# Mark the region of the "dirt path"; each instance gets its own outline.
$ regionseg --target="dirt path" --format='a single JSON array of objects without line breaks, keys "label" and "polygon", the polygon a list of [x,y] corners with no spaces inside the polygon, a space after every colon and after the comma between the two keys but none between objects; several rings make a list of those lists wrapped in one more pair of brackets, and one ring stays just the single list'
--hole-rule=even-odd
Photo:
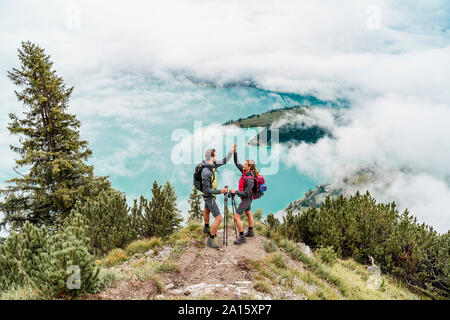
[{"label": "dirt path", "polygon": [[[217,231],[216,243],[222,247],[218,250],[214,249],[205,246],[206,236],[202,241],[194,240],[175,258],[169,256],[174,248],[167,246],[161,249],[157,257],[146,257],[148,262],[157,261],[163,263],[169,261],[175,262],[178,267],[176,271],[159,275],[159,283],[152,278],[141,281],[134,279],[128,279],[119,281],[111,287],[99,293],[90,295],[86,299],[181,299],[197,299],[201,298],[216,299],[272,299],[276,298],[287,299],[303,299],[303,297],[292,293],[288,294],[280,287],[273,287],[270,293],[258,291],[254,286],[255,276],[258,272],[253,269],[248,261],[263,261],[269,254],[264,250],[263,243],[265,238],[257,234],[253,237],[247,239],[246,243],[234,246],[235,234],[234,230],[231,226],[228,230],[228,246],[222,246],[224,229]],[[143,257],[137,257],[111,269],[125,273],[131,273],[133,264]],[[299,263],[295,268],[303,268]],[[295,263],[290,260],[289,264]]]},{"label": "dirt path", "polygon": [[186,252],[179,258],[177,262],[180,268],[180,273],[170,275],[165,281],[166,295],[192,297],[211,296],[218,299],[221,298],[227,299],[238,298],[245,296],[258,296],[260,299],[265,297],[252,288],[252,272],[244,262],[245,259],[258,260],[262,260],[268,255],[263,248],[263,237],[257,235],[252,238],[248,238],[246,243],[238,246],[233,244],[234,238],[234,230],[230,227],[228,231],[229,238],[227,246],[222,246],[223,232],[223,230],[218,231],[216,239],[216,244],[222,245],[221,249],[217,250],[207,247],[189,246]]}]

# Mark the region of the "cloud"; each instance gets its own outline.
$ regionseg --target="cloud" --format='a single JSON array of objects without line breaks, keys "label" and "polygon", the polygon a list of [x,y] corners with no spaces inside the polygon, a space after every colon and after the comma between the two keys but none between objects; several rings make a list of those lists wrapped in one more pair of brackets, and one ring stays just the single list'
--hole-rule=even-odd
[{"label": "cloud", "polygon": [[[256,2],[228,1],[136,1],[132,4],[106,1],[54,1],[31,3],[18,1],[4,1],[2,19],[4,25],[16,28],[4,27],[0,33],[4,47],[3,52],[7,61],[14,61],[14,50],[25,37],[46,47],[56,62],[55,66],[71,79],[83,74],[93,77],[96,83],[107,84],[108,77],[103,77],[104,81],[94,77],[97,73],[107,75],[113,70],[142,75],[152,73],[165,80],[172,75],[187,75],[220,83],[250,79],[262,87],[277,90],[309,94],[328,99],[366,94],[378,95],[384,92],[410,92],[418,87],[429,97],[449,99],[449,94],[443,87],[441,80],[450,78],[447,66],[449,51],[449,4],[445,1],[419,1],[413,6],[404,2],[378,1],[380,29],[367,28],[368,15],[367,8],[374,3],[370,1],[348,1],[344,3],[325,1],[309,3],[294,1],[260,1]],[[70,23],[78,14],[79,28],[70,28]],[[121,108],[123,104],[117,103],[114,108]],[[67,10],[75,5],[78,10]]]},{"label": "cloud", "polygon": [[[301,172],[306,173],[318,180],[329,181],[339,185],[343,178],[355,174],[361,169],[368,169],[375,173],[376,179],[359,187],[368,189],[381,201],[396,201],[402,209],[407,208],[421,220],[434,226],[441,232],[446,232],[450,227],[447,208],[450,204],[450,153],[450,142],[447,138],[450,134],[448,123],[450,116],[450,108],[445,105],[430,104],[417,97],[407,97],[395,95],[376,99],[343,111],[349,122],[328,125],[334,138],[326,137],[313,144],[302,144],[286,150],[282,159],[291,165],[295,165]],[[325,122],[329,123],[330,116],[324,116]],[[322,114],[325,110],[320,110],[316,115]]]},{"label": "cloud", "polygon": [[[179,95],[176,90],[161,89],[153,79],[157,79],[170,86],[195,86],[188,79],[219,84],[250,82],[264,89],[308,95],[327,100],[346,99],[352,108],[343,114],[344,122],[338,124],[330,114],[314,113],[314,117],[327,125],[335,139],[325,138],[314,145],[300,145],[288,152],[286,161],[318,179],[336,179],[362,167],[378,167],[396,172],[396,177],[380,196],[399,200],[402,206],[411,208],[413,213],[445,230],[448,213],[444,211],[447,205],[450,170],[448,155],[448,124],[450,104],[450,1],[377,1],[375,12],[367,9],[375,3],[367,0],[306,2],[294,1],[208,1],[194,0],[136,1],[132,4],[118,1],[59,1],[43,0],[38,2],[5,0],[0,2],[0,74],[17,65],[16,49],[23,39],[40,43],[52,56],[56,68],[66,81],[76,86],[70,110],[79,115],[84,125],[82,133],[95,143],[99,118],[113,119],[122,123],[121,130],[129,130],[138,138],[151,125],[162,125],[170,113],[172,121],[181,123],[188,116],[213,110],[200,93]],[[127,141],[124,151],[114,153],[116,160],[108,165],[108,170],[127,172],[127,162],[133,154],[145,152]],[[17,105],[11,89],[4,91],[0,82],[2,109],[0,124],[4,124],[11,105]],[[1,131],[1,149],[8,144],[5,131]],[[430,188],[420,193],[420,183],[428,183]],[[370,26],[369,19],[378,19],[379,25]],[[145,149],[152,141],[148,140],[140,146]],[[187,107],[197,101],[198,109]],[[5,166],[11,159],[1,158]],[[434,214],[440,212],[440,221]],[[141,120],[133,127],[135,119]]]}]

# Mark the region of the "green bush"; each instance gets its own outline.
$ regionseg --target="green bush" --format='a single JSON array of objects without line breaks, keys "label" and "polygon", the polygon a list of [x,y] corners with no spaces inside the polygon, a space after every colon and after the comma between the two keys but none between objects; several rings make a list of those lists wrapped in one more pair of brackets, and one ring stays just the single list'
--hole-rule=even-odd
[{"label": "green bush", "polygon": [[376,262],[384,272],[390,273],[414,285],[441,295],[449,296],[449,246],[448,233],[444,235],[439,235],[429,226],[417,223],[416,218],[412,217],[406,209],[401,215],[396,208],[395,203],[383,204],[376,201],[368,192],[363,195],[358,192],[348,199],[341,196],[335,199],[327,197],[320,208],[313,208],[296,215],[288,212],[277,230],[286,237],[297,242],[301,241],[313,247],[333,247],[339,257],[352,257],[359,262],[367,264],[369,260],[368,255],[373,256]]},{"label": "green bush", "polygon": [[[79,215],[72,215],[60,231],[48,236],[43,228],[39,228],[26,221],[21,233],[11,234],[7,239],[5,245],[0,246],[0,290],[6,291],[10,289],[21,288],[34,288],[44,296],[53,297],[77,296],[85,292],[95,292],[98,287],[98,270],[95,266],[93,257],[90,253],[89,246],[89,239],[85,237],[86,227],[83,217]],[[76,280],[76,275],[79,275],[79,287]]]},{"label": "green bush", "polygon": [[253,214],[254,221],[257,222],[255,221],[260,221],[262,220],[262,216],[263,212],[261,209],[256,209]]},{"label": "green bush", "polygon": [[274,252],[277,250],[277,247],[275,242],[271,240],[264,240],[263,245],[264,250],[269,253]]},{"label": "green bush", "polygon": [[257,281],[254,285],[254,289],[260,292],[265,293],[269,293],[271,292],[270,288],[270,284],[266,281],[262,280],[261,281]]},{"label": "green bush", "polygon": [[124,250],[120,249],[121,248],[117,248],[112,250],[104,257],[102,261],[102,265],[109,267],[116,265],[127,260],[129,258],[128,257]]},{"label": "green bush", "polygon": [[97,199],[92,199],[83,204],[78,202],[73,211],[80,214],[86,219],[88,227],[87,235],[90,237],[90,244],[94,255],[98,256],[102,255],[115,248],[123,248],[133,240],[137,238],[137,233],[132,227],[131,215],[129,213],[129,209],[126,202],[126,198],[124,194],[117,192],[102,193]]},{"label": "green bush", "polygon": [[159,245],[161,245],[161,240],[158,238],[153,237],[155,238],[147,239],[137,240],[130,243],[125,249],[128,256],[133,256],[131,255],[137,254],[144,253],[153,248]]},{"label": "green bush", "polygon": [[265,221],[265,223],[268,227],[266,236],[270,238],[271,236],[271,232],[276,230],[279,227],[280,223],[278,219],[277,219],[272,213],[268,215]]},{"label": "green bush", "polygon": [[284,261],[283,256],[279,253],[273,253],[267,258],[267,262],[270,263],[272,263],[274,265],[278,268],[283,269],[287,268],[286,262]]},{"label": "green bush", "polygon": [[170,262],[164,262],[156,265],[155,270],[156,273],[170,273],[175,271],[179,269],[178,265],[174,263]]},{"label": "green bush", "polygon": [[337,256],[335,252],[332,247],[328,246],[330,247],[321,247],[316,250],[316,252],[321,260],[325,263],[329,265],[333,265],[337,260]]}]

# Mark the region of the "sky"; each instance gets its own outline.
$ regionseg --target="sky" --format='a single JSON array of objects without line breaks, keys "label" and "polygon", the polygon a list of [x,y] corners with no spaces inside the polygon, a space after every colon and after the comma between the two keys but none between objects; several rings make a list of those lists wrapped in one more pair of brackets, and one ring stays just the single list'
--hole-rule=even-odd
[{"label": "sky", "polygon": [[[150,124],[162,124],[171,115],[170,120],[179,123],[197,111],[186,108],[186,101],[202,101],[202,96],[196,91],[184,94],[182,100],[172,90],[143,89],[149,77],[169,83],[181,82],[189,87],[187,79],[224,85],[250,82],[259,88],[276,92],[290,92],[330,101],[348,100],[351,107],[343,112],[344,123],[335,122],[326,110],[316,114],[317,121],[327,124],[333,133],[333,139],[326,138],[313,145],[301,144],[282,153],[285,164],[314,179],[330,179],[336,181],[362,167],[376,167],[379,179],[367,187],[384,201],[395,201],[442,233],[450,229],[450,118],[450,1],[317,1],[311,2],[289,1],[205,1],[201,0],[127,1],[1,0],[0,8],[0,149],[5,150],[16,140],[6,130],[8,112],[17,112],[17,104],[6,71],[17,64],[17,49],[23,39],[38,43],[51,54],[55,67],[68,83],[76,86],[69,109],[83,120],[82,135],[95,145],[106,119],[116,119],[121,129],[146,142],[140,143],[126,137],[126,150],[111,150],[107,161],[100,159],[109,174],[140,174],[134,170],[129,170],[130,154],[158,154],[157,141],[147,135],[148,128],[133,126],[135,118]],[[11,152],[0,152],[0,184],[9,176],[14,157]],[[159,101],[164,101],[164,107],[156,107]],[[149,109],[148,102],[154,102]]]}]

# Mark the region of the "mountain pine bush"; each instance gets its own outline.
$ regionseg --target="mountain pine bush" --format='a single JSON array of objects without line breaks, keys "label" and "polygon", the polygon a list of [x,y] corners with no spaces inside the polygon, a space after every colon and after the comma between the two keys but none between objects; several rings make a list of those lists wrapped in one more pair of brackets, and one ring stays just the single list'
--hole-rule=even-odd
[{"label": "mountain pine bush", "polygon": [[94,255],[98,256],[102,255],[115,248],[123,248],[131,242],[136,239],[138,235],[137,231],[133,227],[133,218],[130,214],[125,195],[119,192],[104,192],[96,199],[91,199],[84,203],[78,202],[74,209],[74,213],[78,213],[86,219],[87,229],[86,236],[90,237],[90,246]]},{"label": "mountain pine bush", "polygon": [[311,208],[306,211],[296,215],[289,211],[283,218],[283,223],[278,227],[278,231],[286,237],[295,241],[301,241],[313,247],[333,247],[339,257],[351,257],[362,263],[368,263],[368,255],[372,256],[384,272],[390,273],[404,280],[411,285],[420,287],[428,293],[435,293],[445,296],[449,296],[450,243],[448,234],[440,235],[429,226],[420,223],[406,210],[400,214],[394,203],[385,204],[376,202],[369,192],[363,195],[358,192],[348,199],[341,196],[335,199],[327,197],[320,208]]},{"label": "mountain pine bush", "polygon": [[90,253],[89,246],[89,239],[85,237],[87,227],[81,215],[73,214],[62,230],[51,235],[47,235],[45,228],[39,228],[26,221],[22,233],[13,233],[7,239],[5,244],[0,247],[0,290],[4,291],[14,287],[30,287],[39,291],[42,297],[53,297],[76,296],[86,292],[96,292],[98,285],[98,270],[95,266],[93,257]]}]

